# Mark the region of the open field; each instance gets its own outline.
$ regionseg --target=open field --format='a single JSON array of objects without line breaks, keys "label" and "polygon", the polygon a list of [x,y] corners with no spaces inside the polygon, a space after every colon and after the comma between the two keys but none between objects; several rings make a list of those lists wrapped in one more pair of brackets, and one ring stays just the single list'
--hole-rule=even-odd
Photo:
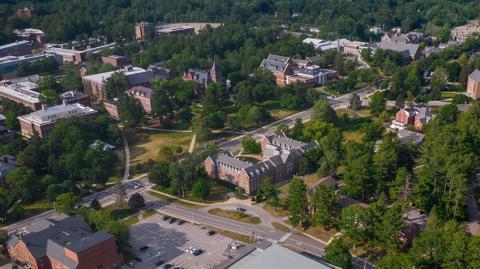
[{"label": "open field", "polygon": [[144,162],[150,159],[153,160],[157,160],[161,159],[163,154],[160,154],[160,149],[165,146],[170,147],[173,152],[177,146],[182,148],[183,152],[187,151],[192,138],[192,133],[173,132],[163,131],[154,131],[138,130],[135,132],[128,130],[126,134],[129,143],[131,155],[131,161],[132,165],[137,163]]}]

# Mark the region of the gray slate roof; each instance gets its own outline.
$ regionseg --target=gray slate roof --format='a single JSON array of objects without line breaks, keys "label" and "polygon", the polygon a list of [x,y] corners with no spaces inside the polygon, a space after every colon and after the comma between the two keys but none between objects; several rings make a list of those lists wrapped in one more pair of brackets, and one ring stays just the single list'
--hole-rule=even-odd
[{"label": "gray slate roof", "polygon": [[469,76],[469,78],[474,80],[476,81],[480,81],[480,72],[477,68],[476,70],[472,72]]},{"label": "gray slate roof", "polygon": [[414,58],[419,48],[419,44],[415,44],[402,42],[384,41],[379,43],[378,44],[379,48],[387,50],[390,50],[398,52],[403,54],[412,58]]}]

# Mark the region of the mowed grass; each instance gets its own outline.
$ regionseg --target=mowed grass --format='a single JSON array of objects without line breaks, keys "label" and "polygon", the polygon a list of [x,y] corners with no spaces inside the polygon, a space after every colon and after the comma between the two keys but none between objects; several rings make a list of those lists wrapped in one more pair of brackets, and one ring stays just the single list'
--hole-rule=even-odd
[{"label": "mowed grass", "polygon": [[192,133],[174,132],[163,131],[131,130],[126,130],[126,135],[129,143],[131,158],[131,163],[134,164],[144,162],[150,159],[154,160],[158,160],[162,157],[159,153],[160,149],[165,146],[169,147],[173,150],[178,146],[182,148],[184,152],[187,151],[191,142],[193,135]]},{"label": "mowed grass", "polygon": [[290,229],[286,226],[285,225],[278,222],[272,222],[271,225],[276,229],[280,231],[288,233],[289,231],[290,233]]},{"label": "mowed grass", "polygon": [[362,143],[362,140],[364,135],[365,134],[360,131],[344,131],[343,134],[343,138],[344,142],[353,141],[358,143]]},{"label": "mowed grass", "polygon": [[204,206],[189,203],[187,202],[182,201],[178,199],[173,198],[157,193],[152,191],[148,191],[149,195],[151,195],[168,202],[171,203],[177,204],[185,207],[194,208],[201,208]]},{"label": "mowed grass", "polygon": [[122,209],[117,203],[114,203],[102,208],[102,210],[103,210],[110,213],[113,218],[117,220],[122,220],[128,217],[129,217],[135,213],[135,210],[128,208],[129,207],[125,204]]},{"label": "mowed grass", "polygon": [[255,243],[256,240],[253,238],[249,236],[231,231],[213,227],[209,226],[206,226],[207,229],[217,232],[217,233],[229,238],[249,244],[254,243]]},{"label": "mowed grass", "polygon": [[250,215],[245,213],[232,210],[225,210],[218,208],[215,208],[208,210],[208,213],[236,220],[241,221],[246,223],[257,224],[261,223],[261,221],[259,217],[253,216]]},{"label": "mowed grass", "polygon": [[23,218],[28,218],[36,215],[54,208],[53,207],[53,203],[45,199],[44,199],[37,201],[30,204],[22,205],[25,214],[24,214]]},{"label": "mowed grass", "polygon": [[190,190],[185,193],[185,197],[184,199],[207,204],[227,201],[228,199],[227,193],[235,191],[233,190],[235,189],[226,188],[228,187],[216,183],[214,180],[208,180],[209,190],[209,196],[205,199],[198,198],[193,196],[192,192]]},{"label": "mowed grass", "polygon": [[310,227],[304,231],[305,233],[310,235],[321,240],[325,242],[328,242],[337,232],[338,231],[334,228],[327,230],[320,226],[313,226],[315,227]]},{"label": "mowed grass", "polygon": [[122,222],[128,226],[131,226],[139,222],[139,220],[138,216],[134,215],[135,216],[131,216],[122,221]]},{"label": "mowed grass", "polygon": [[150,209],[146,210],[144,213],[143,211],[142,217],[145,219],[150,217],[156,214],[157,212],[153,209]]}]

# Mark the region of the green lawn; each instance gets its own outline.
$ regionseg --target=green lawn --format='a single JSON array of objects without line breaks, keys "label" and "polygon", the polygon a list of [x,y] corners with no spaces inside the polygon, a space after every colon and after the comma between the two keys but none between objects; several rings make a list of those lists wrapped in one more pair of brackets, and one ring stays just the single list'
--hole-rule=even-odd
[{"label": "green lawn", "polygon": [[185,193],[185,198],[182,198],[189,200],[202,203],[208,203],[206,204],[213,203],[222,202],[228,200],[228,198],[227,193],[235,191],[234,190],[234,188],[227,187],[218,183],[214,180],[210,179],[207,180],[209,187],[209,196],[205,199],[194,197],[190,190]]},{"label": "green lawn", "polygon": [[242,234],[226,230],[218,228],[207,226],[208,230],[212,230],[226,237],[239,241],[249,244],[251,243],[255,243],[255,239],[253,239],[249,236]]},{"label": "green lawn", "polygon": [[153,209],[149,209],[147,210],[144,212],[143,212],[142,216],[144,219],[152,216],[158,213]]},{"label": "green lawn", "polygon": [[200,208],[204,206],[189,203],[173,198],[154,192],[150,191],[148,191],[149,194],[158,198],[166,201],[172,203],[187,207],[192,208]]},{"label": "green lawn", "polygon": [[53,204],[49,201],[45,199],[44,199],[37,201],[30,204],[22,205],[21,205],[24,209],[25,214],[24,214],[23,218],[28,218],[36,215],[54,208],[53,207]]},{"label": "green lawn", "polygon": [[305,230],[304,232],[325,242],[328,242],[333,235],[337,233],[337,230],[334,228],[327,230],[320,226],[313,226],[315,227],[310,227]]},{"label": "green lawn", "polygon": [[463,92],[455,92],[443,91],[445,92],[441,92],[441,99],[449,99],[454,97],[455,95],[460,94],[466,94]]},{"label": "green lawn", "polygon": [[119,220],[125,219],[126,218],[134,214],[135,212],[136,211],[127,207],[129,206],[125,205],[124,204],[124,208],[120,208],[117,203],[114,203],[103,208],[103,210],[110,213],[114,219]]},{"label": "green lawn", "polygon": [[280,231],[288,233],[289,231],[290,233],[290,229],[286,226],[283,224],[276,222],[272,222],[271,225],[276,229]]},{"label": "green lawn", "polygon": [[256,224],[262,223],[259,217],[253,216],[250,215],[245,213],[232,210],[224,210],[219,208],[216,208],[208,210],[208,213],[233,219],[247,223]]},{"label": "green lawn", "polygon": [[129,217],[124,220],[123,219],[123,223],[127,225],[127,226],[131,226],[139,222],[139,219],[137,215],[134,215]]},{"label": "green lawn", "polygon": [[346,131],[344,132],[343,133],[343,137],[345,142],[352,141],[354,141],[358,143],[362,143],[362,139],[364,135],[365,134],[359,131]]},{"label": "green lawn", "polygon": [[[160,160],[165,158],[165,156],[159,152],[161,148],[165,146],[170,147],[174,151],[177,146],[180,146],[184,152],[187,151],[191,142],[193,134],[191,133],[159,131],[136,130],[135,132],[132,130],[126,130],[126,134],[129,144],[131,156],[131,164],[141,163],[150,160]],[[197,147],[200,147],[200,144],[196,144]]]},{"label": "green lawn", "polygon": [[298,110],[294,110],[285,108],[281,108],[279,100],[269,100],[259,104],[259,105],[266,109],[274,119],[274,120],[278,120],[292,115],[298,112]]}]

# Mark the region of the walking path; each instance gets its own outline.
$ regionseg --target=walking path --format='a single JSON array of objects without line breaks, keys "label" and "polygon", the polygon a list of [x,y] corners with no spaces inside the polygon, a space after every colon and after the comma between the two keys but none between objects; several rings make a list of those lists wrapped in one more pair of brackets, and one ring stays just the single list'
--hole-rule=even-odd
[{"label": "walking path", "polygon": [[187,152],[192,153],[193,153],[194,148],[196,140],[196,134],[194,134],[191,141],[190,148],[189,146],[189,151]]}]

